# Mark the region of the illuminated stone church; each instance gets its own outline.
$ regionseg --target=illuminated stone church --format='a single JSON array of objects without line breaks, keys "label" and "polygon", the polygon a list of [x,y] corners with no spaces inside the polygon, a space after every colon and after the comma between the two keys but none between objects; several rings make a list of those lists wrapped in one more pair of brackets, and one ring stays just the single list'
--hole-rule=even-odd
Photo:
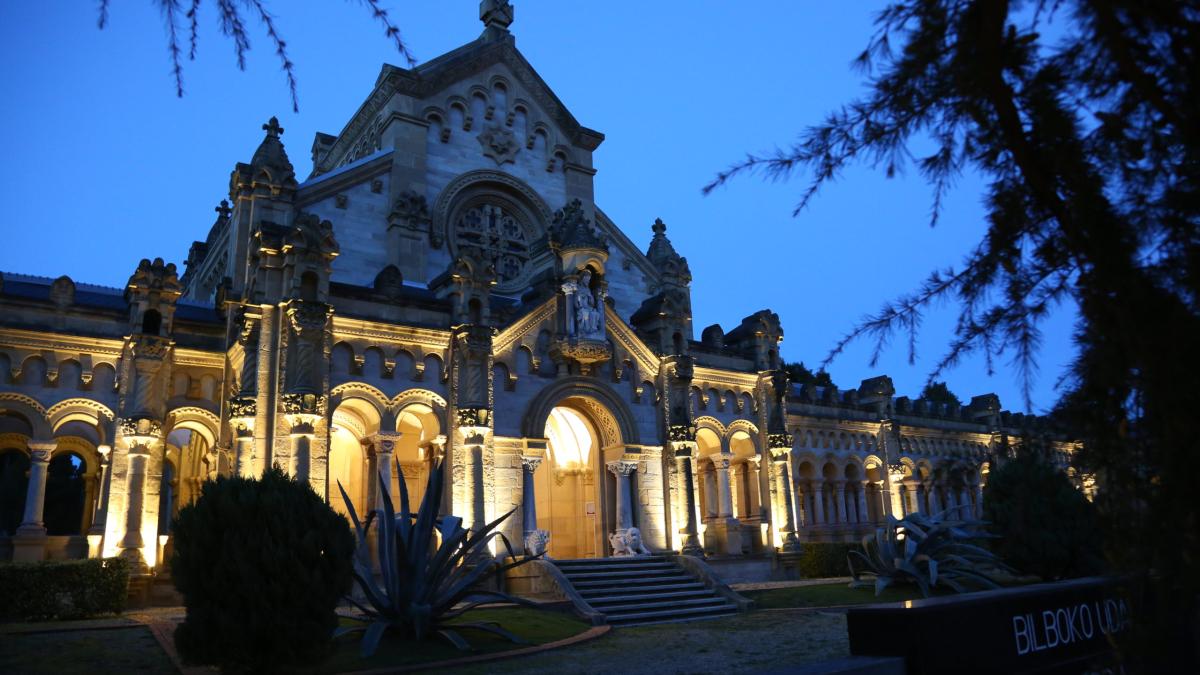
[{"label": "illuminated stone church", "polygon": [[[955,507],[977,511],[990,460],[1043,434],[1040,419],[1002,412],[996,396],[979,396],[962,408],[897,397],[887,376],[866,380],[856,390],[788,383],[778,352],[785,333],[776,314],[750,306],[738,326],[694,328],[687,249],[702,245],[653,218],[617,225],[600,206],[621,196],[593,194],[593,155],[605,136],[579,123],[516,48],[509,3],[484,0],[479,11],[486,28],[478,39],[411,70],[385,65],[358,110],[338,134],[318,133],[311,146],[313,173],[297,177],[275,118],[265,124],[261,145],[231,171],[228,194],[203,240],[192,244],[183,272],[158,258],[142,260],[124,288],[103,288],[72,279],[3,274],[0,297],[0,560],[126,556],[145,573],[159,568],[170,547],[170,515],[198,495],[201,482],[223,475],[257,476],[268,464],[284,468],[344,512],[339,482],[360,512],[378,502],[376,474],[420,499],[432,462],[445,458],[448,487],[443,508],[476,527],[513,510],[502,530],[519,547],[565,559],[673,552],[770,562],[808,542],[855,540],[886,515]],[[653,230],[646,251],[634,244],[621,227]],[[1050,441],[1062,460],[1072,446]]]}]

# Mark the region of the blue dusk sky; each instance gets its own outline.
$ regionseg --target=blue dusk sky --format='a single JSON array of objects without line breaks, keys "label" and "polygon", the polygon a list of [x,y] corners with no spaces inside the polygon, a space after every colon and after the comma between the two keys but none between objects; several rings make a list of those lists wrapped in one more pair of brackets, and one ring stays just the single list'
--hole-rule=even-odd
[{"label": "blue dusk sky", "polygon": [[[594,155],[596,201],[644,251],[656,216],[693,271],[694,333],[715,322],[730,330],[745,316],[764,307],[777,311],[785,328],[782,357],[815,367],[858,318],[918,284],[934,268],[957,265],[984,231],[980,179],[960,180],[936,229],[929,226],[930,190],[914,171],[890,180],[868,166],[849,171],[796,219],[790,215],[805,178],[775,184],[747,176],[705,198],[699,188],[748,151],[771,150],[863,90],[863,77],[849,66],[870,35],[881,2],[577,2],[517,0],[513,31],[519,49],[581,123],[608,136]],[[311,170],[310,149],[315,131],[337,133],[371,91],[382,63],[405,64],[367,11],[356,2],[269,1],[296,66],[300,112],[293,114],[284,75],[260,24],[251,21],[252,48],[245,73],[237,69],[231,42],[216,31],[215,2],[203,1],[197,58],[184,63],[185,97],[176,98],[162,17],[150,0],[112,0],[108,26],[98,31],[96,2],[0,2],[0,85],[9,158],[0,169],[7,214],[0,243],[0,270],[121,287],[142,258],[161,257],[182,267],[191,241],[205,237],[236,161],[248,161],[263,136],[262,123],[276,114],[286,131],[283,139],[301,181]],[[953,306],[930,313],[920,334],[918,361],[910,366],[903,338],[870,367],[870,343],[856,344],[829,367],[834,380],[843,390],[879,373],[892,376],[899,395],[917,396],[952,333]],[[386,2],[420,63],[478,37],[477,0],[432,2]],[[1046,324],[1032,411],[1048,410],[1058,398],[1057,384],[1072,356],[1073,309],[1067,307]],[[995,391],[1006,408],[1023,411],[1020,378],[1005,357],[990,377],[980,357],[943,375],[960,398]]]}]

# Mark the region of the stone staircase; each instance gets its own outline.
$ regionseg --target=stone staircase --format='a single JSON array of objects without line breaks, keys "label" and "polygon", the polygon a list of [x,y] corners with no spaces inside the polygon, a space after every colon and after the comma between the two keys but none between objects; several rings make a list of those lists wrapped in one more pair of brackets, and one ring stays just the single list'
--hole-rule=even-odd
[{"label": "stone staircase", "polygon": [[591,607],[605,615],[607,623],[616,626],[695,620],[736,613],[738,606],[719,594],[676,563],[662,556],[632,557],[561,560],[548,561],[556,565],[578,593]]}]

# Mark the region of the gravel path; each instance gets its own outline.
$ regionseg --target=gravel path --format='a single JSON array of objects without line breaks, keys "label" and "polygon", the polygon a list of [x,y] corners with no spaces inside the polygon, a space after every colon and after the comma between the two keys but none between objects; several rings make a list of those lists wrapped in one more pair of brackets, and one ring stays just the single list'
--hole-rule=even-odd
[{"label": "gravel path", "polygon": [[753,612],[712,620],[616,629],[595,640],[526,658],[501,660],[448,672],[491,674],[518,673],[641,674],[659,675],[764,671],[845,656],[849,654],[845,615],[837,612],[814,611],[801,613]]}]

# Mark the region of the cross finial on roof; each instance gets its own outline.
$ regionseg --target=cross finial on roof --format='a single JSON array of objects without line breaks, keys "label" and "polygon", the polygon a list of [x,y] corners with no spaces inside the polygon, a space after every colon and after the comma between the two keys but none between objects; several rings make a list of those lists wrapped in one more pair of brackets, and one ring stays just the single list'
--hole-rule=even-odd
[{"label": "cross finial on roof", "polygon": [[269,136],[278,138],[285,130],[279,125],[278,119],[273,115],[266,124],[262,125],[262,129],[268,132]]},{"label": "cross finial on roof", "polygon": [[218,206],[214,210],[219,214],[219,218],[223,220],[228,218],[230,216],[231,212],[228,201],[223,199]]},{"label": "cross finial on roof", "polygon": [[514,11],[512,4],[507,0],[481,0],[479,8],[479,17],[487,29],[495,27],[505,31],[513,21]]},{"label": "cross finial on roof", "polygon": [[652,226],[652,231],[656,234],[661,234],[665,233],[666,226],[660,218],[657,218]]}]

